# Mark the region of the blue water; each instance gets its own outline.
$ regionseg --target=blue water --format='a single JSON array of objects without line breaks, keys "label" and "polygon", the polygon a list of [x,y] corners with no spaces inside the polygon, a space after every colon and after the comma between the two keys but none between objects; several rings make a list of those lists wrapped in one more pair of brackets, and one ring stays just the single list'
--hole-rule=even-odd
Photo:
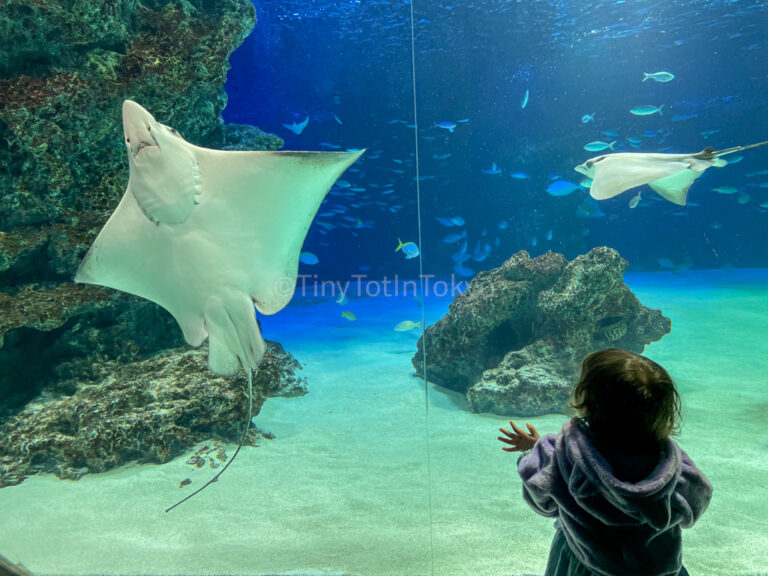
[{"label": "blue water", "polygon": [[[225,120],[253,124],[284,137],[287,149],[329,150],[366,147],[367,154],[343,178],[350,186],[333,188],[310,232],[304,249],[317,254],[320,264],[302,271],[343,280],[361,271],[376,279],[387,274],[417,275],[417,262],[394,252],[399,238],[419,243],[426,273],[450,274],[465,240],[470,258],[461,266],[465,275],[495,266],[522,248],[535,255],[551,249],[571,258],[600,244],[616,247],[634,271],[768,266],[765,229],[768,209],[768,147],[747,151],[738,162],[723,168],[711,168],[693,184],[685,208],[668,202],[646,187],[598,203],[583,189],[559,198],[545,192],[553,180],[582,181],[573,167],[600,153],[583,150],[591,140],[616,141],[615,152],[696,152],[709,145],[719,149],[768,139],[766,36],[768,13],[765,2],[649,2],[481,2],[255,1],[259,20],[254,32],[233,55],[226,87],[229,97]],[[669,83],[642,82],[644,72],[672,71],[677,77]],[[633,116],[628,110],[640,104],[663,106],[663,115]],[[436,218],[462,216],[465,226],[445,228]],[[311,119],[299,136],[282,126]],[[466,238],[448,243],[444,237],[466,231]],[[627,206],[639,190],[643,198],[636,208]],[[734,194],[719,194],[717,187],[734,187]],[[436,124],[456,123],[452,133]],[[582,123],[582,116],[594,113],[594,121]],[[520,108],[526,91],[530,92],[526,108]],[[488,174],[494,162],[502,173]]]}]

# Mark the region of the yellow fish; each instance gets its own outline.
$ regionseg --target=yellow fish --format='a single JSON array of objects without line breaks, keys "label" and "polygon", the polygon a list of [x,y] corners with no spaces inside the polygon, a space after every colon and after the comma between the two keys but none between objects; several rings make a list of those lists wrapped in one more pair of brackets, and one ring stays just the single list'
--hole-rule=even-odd
[{"label": "yellow fish", "polygon": [[421,327],[420,323],[408,320],[406,320],[399,323],[395,326],[394,330],[399,332],[403,332],[415,329]]},{"label": "yellow fish", "polygon": [[353,312],[349,311],[346,311],[342,312],[341,317],[344,318],[349,321],[353,321],[358,320],[356,316]]}]

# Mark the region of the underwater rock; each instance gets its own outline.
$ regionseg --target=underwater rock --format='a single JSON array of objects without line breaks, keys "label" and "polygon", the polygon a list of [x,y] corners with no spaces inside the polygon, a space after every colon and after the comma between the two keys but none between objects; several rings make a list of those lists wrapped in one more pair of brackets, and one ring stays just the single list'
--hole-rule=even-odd
[{"label": "underwater rock", "polygon": [[220,149],[234,151],[240,150],[244,151],[261,150],[259,151],[276,150],[284,146],[284,141],[278,136],[264,132],[256,126],[231,123],[223,123],[224,140]]},{"label": "underwater rock", "polygon": [[192,143],[217,148],[223,144],[221,113],[226,103],[224,88],[229,56],[255,26],[255,9],[249,0],[196,0],[135,2],[130,0],[61,3],[54,0],[9,0],[3,3],[0,34],[4,41],[0,49],[0,164],[8,168],[0,173],[0,229],[7,231],[20,226],[80,220],[85,213],[98,212],[102,223],[120,199],[127,180],[122,146],[121,103],[129,95],[162,117],[169,120]]},{"label": "underwater rock", "polygon": [[[121,365],[112,361],[94,365],[94,381],[72,380],[69,394],[48,390],[0,426],[0,487],[19,483],[33,474],[50,473],[64,479],[77,479],[88,473],[103,472],[129,462],[152,463],[167,462],[202,440],[239,441],[248,412],[247,383],[245,375],[224,378],[213,375],[207,368],[207,348],[186,348],[166,351],[143,361]],[[253,415],[257,414],[266,398],[299,396],[306,393],[306,381],[295,373],[302,366],[277,343],[267,342],[266,354],[253,381]],[[248,440],[252,444],[257,440],[253,429]]]},{"label": "underwater rock", "polygon": [[466,394],[470,411],[513,416],[529,416],[567,411],[567,400],[580,372],[581,361],[587,354],[603,348],[616,347],[641,353],[646,345],[661,338],[671,330],[671,321],[659,311],[644,307],[622,280],[627,264],[614,249],[599,246],[569,262],[562,255],[548,252],[532,260],[526,251],[517,252],[500,267],[477,275],[466,291],[456,297],[445,316],[428,328],[418,342],[418,352],[411,361],[418,372],[423,370],[424,351],[426,347],[427,377],[432,382]]}]

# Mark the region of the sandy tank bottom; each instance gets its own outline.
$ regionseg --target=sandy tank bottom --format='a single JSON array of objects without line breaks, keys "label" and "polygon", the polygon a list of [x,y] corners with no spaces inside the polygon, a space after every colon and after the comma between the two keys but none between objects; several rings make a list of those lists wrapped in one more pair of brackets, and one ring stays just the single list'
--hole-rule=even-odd
[{"label": "sandy tank bottom", "polygon": [[[430,386],[427,391],[409,363],[419,334],[392,330],[402,320],[419,320],[420,308],[413,298],[362,298],[341,306],[332,301],[295,303],[275,317],[262,319],[265,337],[279,341],[304,364],[310,392],[302,398],[268,400],[254,422],[277,438],[244,450],[219,482],[170,514],[163,510],[184,494],[179,481],[191,477],[193,489],[215,472],[186,465],[187,454],[163,466],[130,466],[73,482],[40,476],[0,491],[0,553],[36,572],[47,574],[310,574],[488,576],[543,573],[553,532],[552,521],[535,515],[523,501],[513,455],[502,452],[495,437],[505,418],[469,413],[462,395]],[[768,273],[760,271],[689,272],[678,276],[667,273],[628,275],[625,280],[646,306],[660,309],[672,319],[672,333],[646,349],[646,354],[666,367],[678,384],[684,403],[684,427],[679,442],[710,479],[715,489],[712,504],[695,528],[684,532],[684,562],[691,573],[712,576],[751,576],[768,571],[764,550],[768,550],[768,441],[765,435],[768,423]],[[528,418],[542,433],[558,431],[564,415]],[[426,300],[427,323],[435,322],[447,309],[448,300]],[[344,309],[353,310],[357,321],[340,318]]]}]

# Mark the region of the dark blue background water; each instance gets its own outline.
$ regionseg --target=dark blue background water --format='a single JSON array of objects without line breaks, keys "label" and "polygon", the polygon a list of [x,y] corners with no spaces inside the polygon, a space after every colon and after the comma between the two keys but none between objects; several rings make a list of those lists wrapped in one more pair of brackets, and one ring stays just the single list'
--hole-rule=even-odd
[{"label": "dark blue background water", "polygon": [[[768,174],[753,174],[768,169],[768,147],[747,151],[739,163],[708,170],[691,188],[688,207],[678,207],[644,187],[640,205],[632,209],[627,205],[638,189],[596,204],[583,189],[559,198],[545,192],[552,180],[582,181],[573,167],[600,153],[584,151],[586,142],[617,140],[616,151],[690,153],[710,146],[719,149],[768,139],[768,5],[755,1],[707,2],[534,2],[413,0],[413,40],[410,2],[398,1],[255,1],[259,21],[253,33],[232,57],[225,121],[253,124],[284,137],[287,149],[326,150],[366,147],[365,157],[342,177],[348,188],[334,187],[311,229],[304,249],[318,255],[319,263],[301,271],[335,279],[362,271],[370,275],[418,275],[418,263],[395,251],[399,240],[419,242],[413,70],[415,74],[422,255],[426,273],[452,274],[464,240],[470,257],[459,265],[477,271],[496,266],[520,248],[536,255],[551,249],[571,258],[597,245],[615,246],[636,270],[767,266]],[[628,111],[639,104],[664,105],[663,115],[636,117]],[[643,72],[672,71],[677,77],[669,83],[642,82]],[[311,118],[303,133],[295,136],[282,125]],[[436,217],[463,217],[465,226],[445,228]],[[713,187],[736,186],[736,194],[718,194]],[[439,122],[458,123],[453,133],[434,125]],[[466,238],[450,243],[443,238],[466,231]],[[482,172],[495,162],[503,172],[493,175]],[[582,115],[593,113],[595,122],[581,123]],[[531,94],[526,108],[520,108],[525,90]],[[512,172],[525,172],[530,179],[512,178]],[[627,137],[639,139],[639,147],[630,146]]]}]

